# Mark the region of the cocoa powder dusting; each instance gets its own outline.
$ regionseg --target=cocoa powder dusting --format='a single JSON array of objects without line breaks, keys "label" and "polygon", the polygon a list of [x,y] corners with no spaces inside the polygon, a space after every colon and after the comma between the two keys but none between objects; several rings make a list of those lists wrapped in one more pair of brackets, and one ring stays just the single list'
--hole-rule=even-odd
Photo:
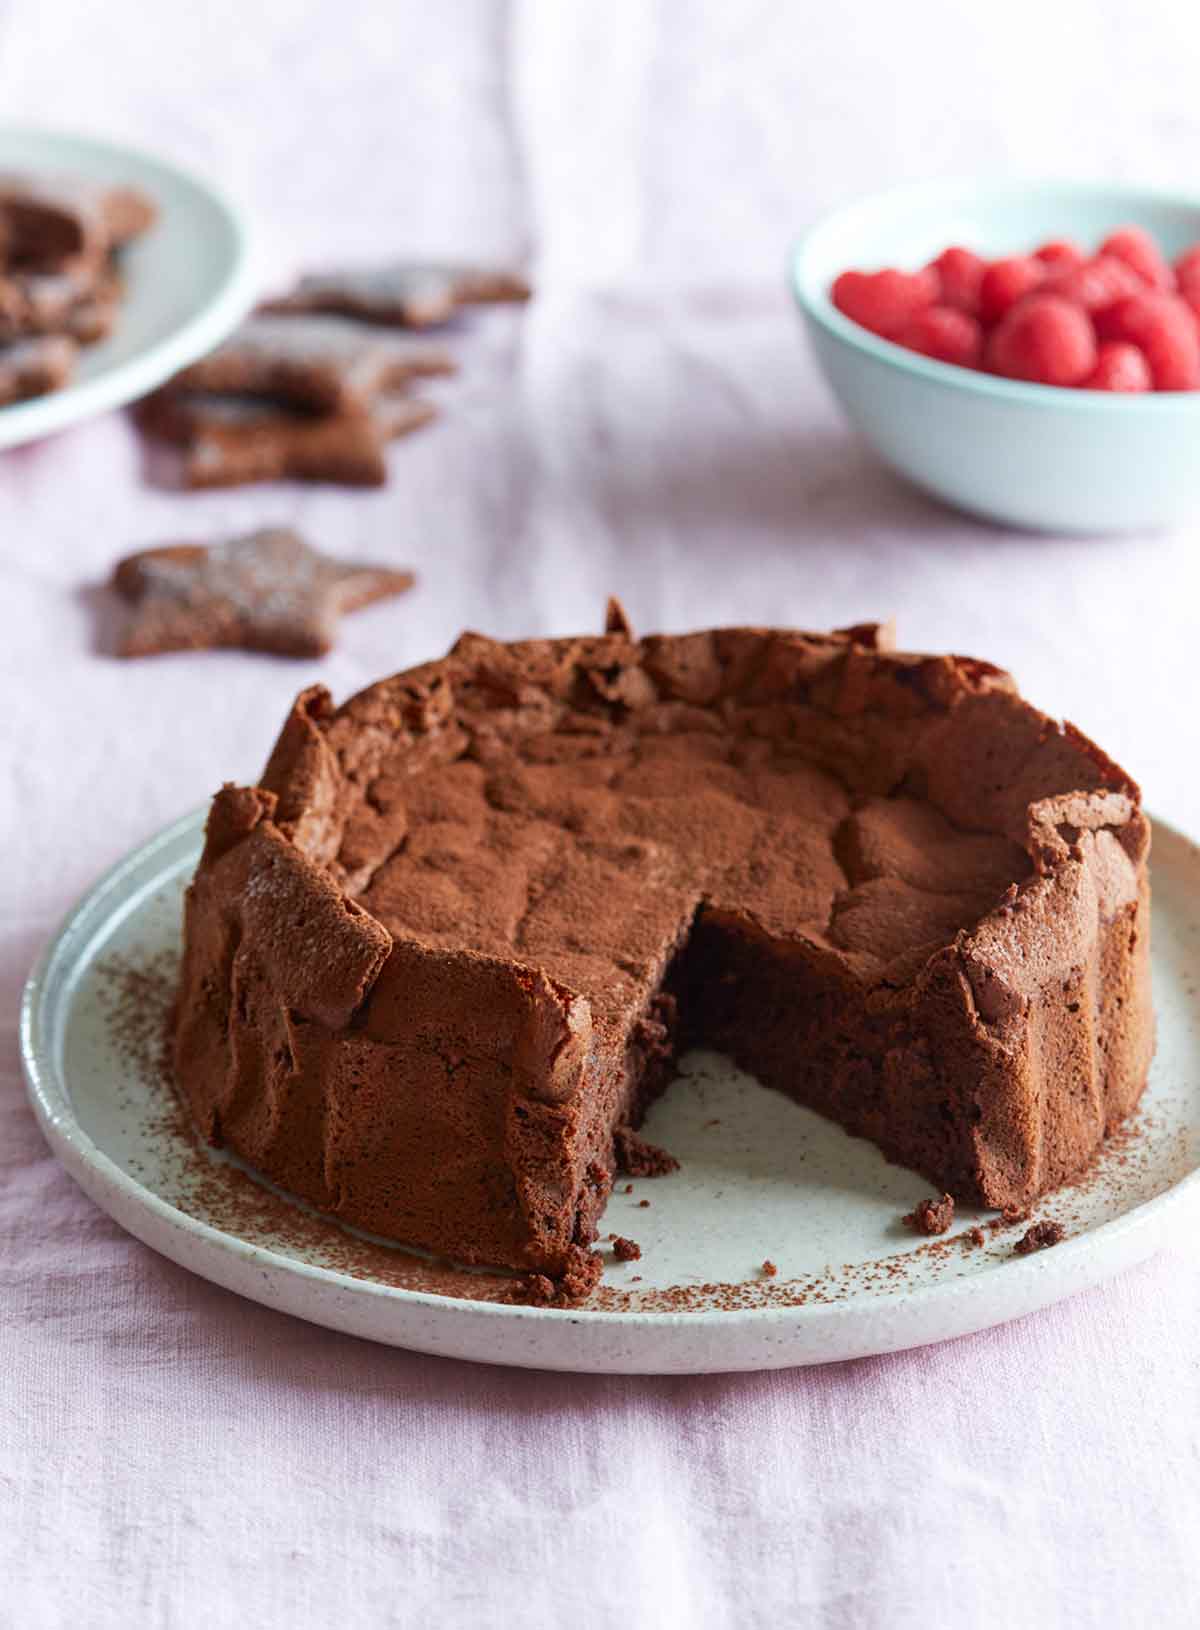
[{"label": "cocoa powder dusting", "polygon": [[[974,1249],[986,1243],[988,1234],[979,1224],[950,1239],[933,1238],[900,1254],[865,1263],[835,1265],[826,1273],[782,1280],[769,1259],[752,1282],[646,1287],[636,1274],[625,1288],[597,1283],[601,1264],[596,1254],[580,1250],[569,1288],[538,1274],[516,1277],[501,1270],[473,1270],[353,1233],[272,1188],[200,1141],[173,1087],[170,1069],[169,1025],[179,972],[175,951],[137,960],[112,956],[97,968],[109,1037],[129,1080],[146,1089],[136,1105],[130,1092],[130,1112],[140,1114],[162,1162],[153,1179],[154,1191],[187,1215],[245,1240],[292,1254],[333,1272],[395,1288],[455,1298],[550,1307],[580,1306],[614,1312],[736,1311],[765,1306],[831,1305],[864,1294],[879,1295],[903,1289],[912,1268],[921,1260],[952,1261],[951,1248]],[[1136,1190],[1146,1156],[1143,1148],[1154,1118],[1144,1110],[1118,1129],[1076,1184],[1059,1192],[1058,1205],[1069,1218],[1071,1202],[1103,1186],[1117,1199],[1127,1185]],[[1013,1248],[1021,1255],[1050,1247],[1067,1235],[1062,1222],[1046,1221],[1032,1226]],[[1016,1210],[988,1222],[992,1233],[1025,1220],[1029,1213]]]}]

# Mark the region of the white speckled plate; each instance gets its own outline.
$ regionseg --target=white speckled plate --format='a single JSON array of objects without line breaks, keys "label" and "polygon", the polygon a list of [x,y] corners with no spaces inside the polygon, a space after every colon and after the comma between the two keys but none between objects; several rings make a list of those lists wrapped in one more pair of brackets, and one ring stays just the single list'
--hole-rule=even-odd
[{"label": "white speckled plate", "polygon": [[0,170],[60,171],[140,187],[156,202],[160,215],[154,226],[121,256],[126,292],[113,336],[82,351],[75,382],[63,390],[0,408],[0,449],[25,443],[142,396],[224,339],[249,308],[254,294],[248,222],[233,203],[210,185],[157,157],[100,140],[55,132],[0,126]]},{"label": "white speckled plate", "polygon": [[[930,1186],[709,1054],[694,1054],[649,1119],[647,1133],[681,1157],[679,1173],[617,1187],[604,1226],[641,1244],[641,1261],[607,1264],[598,1306],[564,1312],[491,1301],[504,1287],[498,1275],[471,1275],[353,1236],[251,1183],[239,1169],[190,1143],[149,1053],[178,952],[180,895],[199,853],[201,817],[190,815],[121,863],[75,909],[29,979],[22,1010],[22,1051],[32,1105],[55,1152],[92,1199],[139,1239],[191,1270],[270,1307],[392,1345],[480,1361],[586,1372],[676,1373],[775,1368],[879,1353],[965,1334],[1040,1309],[1147,1257],[1177,1228],[1195,1226],[1200,1184],[1200,851],[1165,823],[1157,823],[1154,856],[1154,967],[1160,1044],[1136,1132],[1108,1152],[1088,1181],[1043,1203],[1034,1215],[1061,1220],[1069,1237],[1056,1248],[1022,1258],[1012,1252],[1024,1226],[998,1227],[983,1214],[960,1216],[944,1241],[920,1242],[898,1220]],[[130,1003],[130,970],[148,970],[145,1000]],[[984,1243],[970,1244],[967,1230],[984,1227]]]}]

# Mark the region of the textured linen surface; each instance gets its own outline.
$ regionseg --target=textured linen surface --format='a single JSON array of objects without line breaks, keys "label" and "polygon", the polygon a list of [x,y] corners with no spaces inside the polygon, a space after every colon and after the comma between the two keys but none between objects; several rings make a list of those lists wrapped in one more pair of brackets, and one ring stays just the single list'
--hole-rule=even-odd
[{"label": "textured linen surface", "polygon": [[[930,0],[911,5],[407,3],[211,0],[203,6],[0,0],[0,102],[5,120],[69,125],[155,147],[236,189],[260,220],[269,274],[335,254],[444,250],[528,261],[540,293],[526,313],[489,312],[454,337],[464,363],[437,427],[394,449],[392,485],[369,495],[278,487],[193,497],[148,489],[130,425],[118,414],[0,458],[0,663],[5,713],[0,781],[0,1624],[7,1626],[881,1626],[1193,1626],[1200,1621],[1200,1252],[1193,1238],[1110,1285],[1004,1329],[899,1356],[772,1375],[653,1380],[500,1372],[377,1348],[246,1304],[149,1253],[94,1209],[47,1153],[20,1091],[14,1013],[28,964],[69,905],[102,869],[228,778],[254,776],[294,690],[320,676],[339,697],[386,671],[439,653],[464,625],[507,637],[598,628],[606,592],[620,591],[642,630],[755,620],[821,627],[894,612],[905,644],[977,653],[1009,666],[1036,701],[1087,729],[1144,781],[1151,807],[1200,832],[1195,679],[1200,527],[1157,538],[1051,540],[1013,535],[960,519],[893,481],[849,437],[818,381],[782,288],[787,241],[821,209],[861,189],[926,174],[1055,172],[1188,184],[1200,146],[1196,8],[1102,0],[1015,1],[1003,10]],[[346,620],[338,653],[320,665],[225,653],[123,665],[104,654],[112,613],[97,584],[129,547],[293,520],[330,552],[416,565],[420,592]]]}]

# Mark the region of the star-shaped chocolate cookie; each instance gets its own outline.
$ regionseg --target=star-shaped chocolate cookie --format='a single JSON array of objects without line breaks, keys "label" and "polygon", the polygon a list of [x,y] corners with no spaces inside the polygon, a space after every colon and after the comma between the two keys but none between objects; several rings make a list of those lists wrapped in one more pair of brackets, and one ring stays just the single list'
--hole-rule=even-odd
[{"label": "star-shaped chocolate cookie", "polygon": [[0,338],[6,340],[18,337],[64,333],[83,344],[106,337],[113,327],[121,296],[120,279],[107,261],[100,262],[78,255],[49,270],[20,269],[0,275]]},{"label": "star-shaped chocolate cookie", "polygon": [[264,303],[261,310],[274,313],[334,313],[379,325],[422,328],[449,321],[461,308],[484,303],[528,301],[532,288],[519,273],[502,268],[462,263],[430,263],[392,262],[370,267],[331,268],[302,277],[292,292]]},{"label": "star-shaped chocolate cookie", "polygon": [[296,532],[286,529],[268,529],[210,546],[175,544],[139,552],[120,561],[113,574],[113,587],[133,604],[132,614],[118,649],[121,656],[134,657],[183,650],[236,647],[295,657],[323,656],[332,646],[339,616],[379,599],[399,594],[410,588],[415,580],[410,572],[334,560],[309,547]]},{"label": "star-shaped chocolate cookie", "polygon": [[45,265],[81,255],[100,259],[145,232],[157,217],[154,203],[137,189],[67,174],[22,172],[4,172],[0,174],[0,241],[9,262]]},{"label": "star-shaped chocolate cookie", "polygon": [[34,338],[24,338],[0,344],[0,405],[5,405],[59,389],[69,381],[74,369],[78,349],[73,339],[60,333]]},{"label": "star-shaped chocolate cookie", "polygon": [[319,415],[295,411],[254,397],[167,391],[139,403],[136,417],[143,431],[180,449],[179,485],[193,489],[234,486],[251,482],[287,479],[330,482],[351,486],[380,486],[387,480],[385,450],[389,441],[416,430],[438,415],[435,405],[419,398],[387,393],[366,409]]},{"label": "star-shaped chocolate cookie", "polygon": [[254,316],[241,325],[232,336],[209,355],[185,369],[169,383],[168,390],[245,395],[315,412],[366,411],[380,394],[402,388],[416,378],[454,373],[456,364],[445,350],[409,336],[383,335],[337,317],[304,317]]}]

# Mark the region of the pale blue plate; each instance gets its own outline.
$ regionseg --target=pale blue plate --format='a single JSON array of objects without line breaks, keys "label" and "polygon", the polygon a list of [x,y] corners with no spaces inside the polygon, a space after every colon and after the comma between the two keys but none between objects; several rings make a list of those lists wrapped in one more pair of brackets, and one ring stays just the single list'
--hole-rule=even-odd
[{"label": "pale blue plate", "polygon": [[121,257],[126,298],[113,336],[82,351],[75,382],[62,391],[0,408],[0,449],[27,442],[143,396],[224,339],[247,312],[255,294],[250,226],[237,205],[212,185],[157,156],[95,138],[58,132],[0,126],[0,170],[64,173],[139,187],[154,200],[159,212],[156,224]]},{"label": "pale blue plate", "polygon": [[1200,392],[1124,396],[1011,382],[929,360],[878,338],[835,311],[827,295],[831,282],[844,268],[918,267],[955,242],[992,257],[1029,250],[1050,237],[1071,237],[1090,249],[1119,224],[1133,222],[1151,230],[1170,259],[1200,239],[1200,198],[1104,184],[938,182],[890,190],[837,210],[814,227],[795,249],[791,264],[792,283],[822,370],[849,419],[888,466],[927,491],[963,509],[1005,524],[1044,531],[1121,532],[1163,528],[1200,511]]}]

